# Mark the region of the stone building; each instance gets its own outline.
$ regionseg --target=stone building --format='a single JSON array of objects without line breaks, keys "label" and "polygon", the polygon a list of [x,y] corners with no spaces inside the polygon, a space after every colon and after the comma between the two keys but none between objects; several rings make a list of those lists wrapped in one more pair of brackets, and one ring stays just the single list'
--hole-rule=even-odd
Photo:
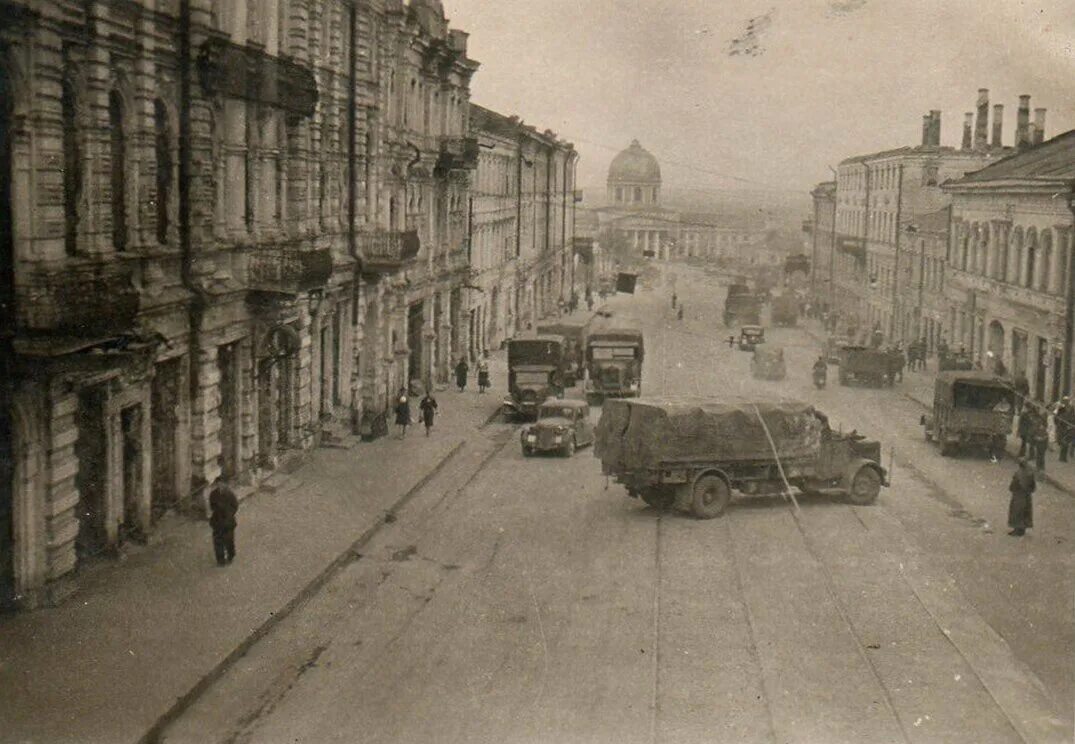
[{"label": "stone building", "polygon": [[636,257],[646,256],[661,259],[699,257],[740,262],[748,264],[769,260],[764,255],[764,235],[767,225],[751,218],[707,212],[685,212],[664,207],[661,202],[661,170],[657,159],[634,139],[629,147],[615,156],[610,165],[607,178],[606,205],[593,210],[598,214],[601,233],[614,232],[627,241]]},{"label": "stone building", "polygon": [[[879,329],[888,339],[906,341],[917,335],[916,287],[908,282],[914,261],[906,252],[909,240],[907,228],[947,205],[950,199],[940,186],[946,181],[978,169],[1013,151],[1001,145],[1001,129],[995,125],[991,144],[984,136],[989,114],[988,91],[979,91],[979,109],[975,132],[971,138],[972,114],[968,114],[962,148],[942,146],[940,111],[933,111],[924,116],[921,144],[848,158],[838,165],[836,183],[836,256],[834,260],[836,309],[848,326],[857,326],[859,330]],[[1003,115],[994,108],[995,118]]]},{"label": "stone building", "polygon": [[944,185],[952,200],[947,292],[950,304],[947,322],[952,344],[965,346],[984,366],[999,358],[1012,375],[1026,375],[1033,399],[1050,401],[1072,389],[1072,335],[1075,322],[1075,258],[1073,252],[1075,185],[1075,131],[1070,131],[1029,148],[1024,134],[1022,152]]},{"label": "stone building", "polygon": [[559,140],[552,131],[541,132],[513,117],[507,117],[477,105],[471,105],[471,132],[479,140],[481,151],[472,188],[473,227],[472,232],[469,318],[470,354],[475,356],[485,349],[497,348],[504,340],[546,316],[556,313],[576,289],[574,249],[575,181],[577,154],[571,144]]},{"label": "stone building", "polygon": [[949,301],[946,292],[948,238],[951,220],[951,206],[922,215],[913,223],[909,223],[905,230],[901,263],[904,268],[904,275],[901,281],[903,292],[903,306],[914,312],[905,338],[924,340],[929,353],[934,353],[942,339],[947,340],[948,314]]},{"label": "stone building", "polygon": [[437,0],[376,0],[358,5],[340,0],[191,0],[187,3],[4,3],[0,8],[0,184],[0,310],[0,404],[13,413],[0,429],[0,461],[14,468],[0,479],[0,601],[30,606],[63,598],[79,565],[150,533],[157,516],[174,506],[200,506],[207,485],[222,473],[245,491],[289,457],[315,444],[335,426],[359,426],[387,410],[390,393],[401,384],[446,377],[450,357],[466,344],[461,292],[467,276],[467,187],[478,157],[476,142],[467,136],[470,77],[478,65],[466,57],[466,34],[449,28]]}]

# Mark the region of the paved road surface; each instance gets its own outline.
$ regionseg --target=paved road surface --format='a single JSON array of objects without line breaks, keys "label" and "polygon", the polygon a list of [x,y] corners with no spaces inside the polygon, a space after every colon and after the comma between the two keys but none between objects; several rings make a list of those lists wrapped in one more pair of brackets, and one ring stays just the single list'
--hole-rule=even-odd
[{"label": "paved road surface", "polygon": [[646,393],[780,392],[816,400],[838,425],[881,438],[895,456],[894,484],[873,507],[854,507],[833,499],[803,498],[797,515],[780,497],[738,498],[723,518],[705,522],[648,508],[605,480],[588,449],[571,458],[522,458],[515,428],[506,423],[485,428],[343,572],[253,649],[164,734],[168,742],[975,742],[1063,741],[1072,724],[1072,533],[1075,517],[1071,496],[1044,488],[1036,502],[1038,526],[1029,540],[1009,539],[1003,524],[1011,465],[973,458],[943,459],[922,440],[917,406],[894,391],[809,387],[809,370],[816,344],[799,330],[779,330],[770,335],[788,349],[789,380],[782,384],[750,381],[747,356],[720,341],[720,292],[699,274],[682,271],[676,289],[688,308],[685,321],[674,321],[665,286],[611,303],[621,317],[642,323],[647,334]]}]

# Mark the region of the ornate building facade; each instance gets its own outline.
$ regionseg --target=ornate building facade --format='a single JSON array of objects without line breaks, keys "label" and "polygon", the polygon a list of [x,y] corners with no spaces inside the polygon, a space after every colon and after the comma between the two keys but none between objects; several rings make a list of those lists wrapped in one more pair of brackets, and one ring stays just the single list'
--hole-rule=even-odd
[{"label": "ornate building facade", "polygon": [[446,378],[450,357],[467,346],[462,289],[468,278],[468,186],[478,147],[468,135],[469,82],[478,65],[467,57],[467,34],[449,28],[437,0],[379,0],[355,5],[344,0],[191,0],[180,3],[4,3],[0,8],[0,183],[0,314],[0,404],[13,413],[0,429],[0,523],[0,600],[26,606],[59,600],[71,590],[76,567],[150,534],[159,515],[178,506],[200,508],[208,484],[223,474],[245,493],[281,464],[339,428],[374,430],[397,386]]}]

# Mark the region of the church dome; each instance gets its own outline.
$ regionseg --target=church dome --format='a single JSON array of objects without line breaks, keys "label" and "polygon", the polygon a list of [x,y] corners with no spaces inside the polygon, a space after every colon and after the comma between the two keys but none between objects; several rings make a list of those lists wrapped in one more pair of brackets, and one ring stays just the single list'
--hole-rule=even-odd
[{"label": "church dome", "polygon": [[660,167],[655,157],[641,146],[637,140],[633,140],[630,146],[615,156],[609,168],[608,175],[608,182],[643,183],[650,183],[659,184],[661,180]]}]

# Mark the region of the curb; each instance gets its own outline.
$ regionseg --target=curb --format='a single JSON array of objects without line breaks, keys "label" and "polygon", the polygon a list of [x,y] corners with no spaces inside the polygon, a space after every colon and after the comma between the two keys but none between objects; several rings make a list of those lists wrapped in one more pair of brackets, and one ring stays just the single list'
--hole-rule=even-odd
[{"label": "curb", "polygon": [[158,744],[167,727],[181,715],[211,686],[216,682],[259,641],[321,588],[342,569],[360,557],[359,549],[369,542],[384,525],[395,521],[395,513],[404,506],[444,468],[465,446],[467,440],[461,440],[445,455],[413,486],[393,503],[383,516],[379,518],[339,555],[311,580],[294,596],[253,631],[185,693],[164,713],[155,722],[139,739],[139,744]]},{"label": "curb", "polygon": [[[1075,490],[1071,486],[1060,481],[1046,471],[1036,473],[1036,477],[1044,481],[1057,490],[1070,496],[1075,497]],[[909,393],[905,392],[900,393],[909,400],[921,406],[928,411],[931,410],[931,406],[920,399]],[[1010,452],[1007,453],[1012,456]]]}]

